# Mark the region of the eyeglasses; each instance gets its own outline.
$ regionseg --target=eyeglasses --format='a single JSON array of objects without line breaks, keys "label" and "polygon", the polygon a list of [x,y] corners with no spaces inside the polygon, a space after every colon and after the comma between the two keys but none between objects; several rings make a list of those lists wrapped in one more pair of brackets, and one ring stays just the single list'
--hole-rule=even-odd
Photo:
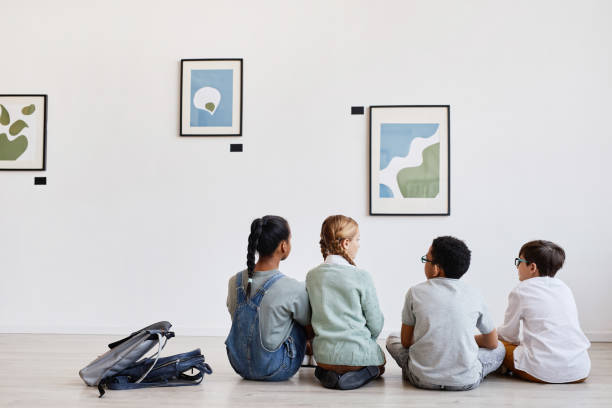
[{"label": "eyeglasses", "polygon": [[431,260],[427,259],[427,255],[425,255],[421,257],[421,262],[424,263],[428,262],[433,263],[433,260]]},{"label": "eyeglasses", "polygon": [[521,262],[523,262],[527,264],[529,264],[529,262],[527,260],[519,258],[515,258],[514,261],[515,266],[517,266],[518,267]]}]

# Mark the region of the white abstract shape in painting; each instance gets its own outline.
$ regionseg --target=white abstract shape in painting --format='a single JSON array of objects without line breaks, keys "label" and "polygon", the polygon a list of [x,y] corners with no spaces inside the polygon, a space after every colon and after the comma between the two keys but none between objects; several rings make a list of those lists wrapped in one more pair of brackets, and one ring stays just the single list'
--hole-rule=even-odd
[{"label": "white abstract shape in painting", "polygon": [[387,167],[379,172],[379,182],[388,186],[391,190],[394,197],[402,197],[397,180],[397,175],[402,169],[410,167],[417,167],[421,165],[423,160],[422,153],[427,147],[440,142],[440,132],[438,129],[435,134],[428,138],[422,138],[418,137],[412,140],[409,153],[406,157],[395,157],[392,159]]},{"label": "white abstract shape in painting", "polygon": [[210,87],[204,87],[197,90],[194,95],[193,99],[193,103],[196,108],[207,111],[210,115],[214,115],[217,108],[221,99],[221,93],[217,89]]}]

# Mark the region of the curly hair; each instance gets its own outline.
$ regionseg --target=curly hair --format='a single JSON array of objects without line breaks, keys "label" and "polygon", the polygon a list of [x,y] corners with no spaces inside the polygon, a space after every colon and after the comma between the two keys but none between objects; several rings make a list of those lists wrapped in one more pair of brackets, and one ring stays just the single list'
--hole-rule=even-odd
[{"label": "curly hair", "polygon": [[329,255],[339,255],[348,261],[351,265],[355,265],[354,261],[348,254],[341,243],[344,239],[353,239],[356,235],[358,231],[358,223],[353,219],[343,215],[334,215],[326,218],[322,225],[319,245],[320,243],[321,252],[324,260]]},{"label": "curly hair", "polygon": [[447,278],[458,279],[462,277],[468,269],[470,265],[471,256],[471,252],[463,241],[451,236],[442,236],[434,239],[431,246],[432,259],[433,264],[439,265]]}]

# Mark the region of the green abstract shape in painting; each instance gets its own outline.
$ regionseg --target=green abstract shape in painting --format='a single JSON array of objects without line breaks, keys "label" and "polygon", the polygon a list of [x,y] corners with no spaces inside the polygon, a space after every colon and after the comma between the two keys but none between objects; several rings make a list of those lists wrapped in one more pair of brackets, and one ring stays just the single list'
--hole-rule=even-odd
[{"label": "green abstract shape in painting", "polygon": [[209,102],[205,104],[205,107],[208,111],[213,112],[215,108],[215,104],[211,102]]},{"label": "green abstract shape in painting", "polygon": [[17,135],[20,132],[25,128],[29,126],[22,120],[17,120],[11,125],[9,129],[9,133],[13,136]]},{"label": "green abstract shape in painting", "polygon": [[12,141],[9,141],[7,135],[3,132],[0,136],[0,160],[17,160],[26,150],[28,146],[28,141],[26,137],[22,135]]},{"label": "green abstract shape in painting", "polygon": [[1,104],[0,105],[0,124],[5,126],[9,124],[10,122],[10,117],[8,112],[5,107]]},{"label": "green abstract shape in painting", "polygon": [[405,168],[398,172],[397,176],[398,186],[404,198],[433,198],[437,196],[439,192],[440,176],[440,142],[423,149],[423,161],[421,165],[417,167],[413,167]]},{"label": "green abstract shape in painting", "polygon": [[35,110],[35,106],[36,105],[32,104],[31,105],[24,107],[21,112],[25,115],[31,115]]}]

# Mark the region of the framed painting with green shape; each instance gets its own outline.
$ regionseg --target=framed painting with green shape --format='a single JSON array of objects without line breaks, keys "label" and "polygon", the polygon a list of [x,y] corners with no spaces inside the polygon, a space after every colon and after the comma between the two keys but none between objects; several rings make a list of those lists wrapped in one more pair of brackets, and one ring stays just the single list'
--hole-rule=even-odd
[{"label": "framed painting with green shape", "polygon": [[450,215],[450,107],[446,105],[387,105],[387,106],[370,106],[370,215]]},{"label": "framed painting with green shape", "polygon": [[181,63],[180,136],[242,136],[242,73],[243,59],[182,59]]},{"label": "framed painting with green shape", "polygon": [[11,94],[9,95],[0,95],[0,170],[46,170],[46,127],[47,105],[47,95],[41,94]]}]

